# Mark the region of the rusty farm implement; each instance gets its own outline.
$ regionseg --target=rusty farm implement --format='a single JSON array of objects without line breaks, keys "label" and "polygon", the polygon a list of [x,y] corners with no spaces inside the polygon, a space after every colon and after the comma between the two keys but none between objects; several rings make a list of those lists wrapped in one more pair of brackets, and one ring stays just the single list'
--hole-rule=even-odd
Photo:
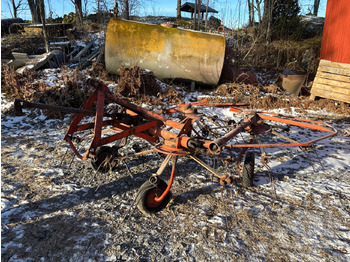
[{"label": "rusty farm implement", "polygon": [[[260,149],[262,154],[261,161],[266,167],[270,159],[263,149],[275,147],[299,147],[304,151],[310,148],[320,140],[334,136],[338,132],[326,123],[272,113],[244,110],[240,108],[244,104],[220,103],[213,103],[206,100],[185,104],[162,110],[156,113],[117,97],[103,83],[90,79],[89,83],[95,90],[81,109],[66,108],[32,103],[22,100],[15,100],[15,109],[20,114],[22,108],[30,107],[61,111],[76,114],[67,131],[64,138],[69,144],[75,155],[83,161],[90,159],[94,168],[102,173],[111,171],[123,159],[157,152],[166,156],[159,168],[139,189],[136,201],[138,209],[145,214],[157,212],[166,206],[170,198],[170,191],[174,179],[177,161],[179,157],[187,157],[193,160],[217,177],[222,187],[228,184],[246,187],[252,186],[253,180],[255,159],[254,154],[254,148]],[[118,155],[118,150],[126,145],[129,136],[136,136],[151,143],[153,148],[125,156]],[[219,119],[215,116],[201,113],[201,108],[230,107],[231,112],[244,114],[243,119],[239,121]],[[312,131],[312,137],[309,141],[297,141],[283,134],[292,126]],[[207,156],[220,160],[224,163],[233,163],[230,173],[222,174],[215,168],[205,163],[202,156]],[[160,178],[170,161],[172,164],[171,174],[168,183]],[[87,147],[82,149],[77,147],[77,143],[81,140],[83,135],[92,140]],[[106,110],[106,101],[116,106],[112,114]],[[269,136],[274,143],[262,141],[264,136]],[[238,149],[237,156],[233,157],[231,153]]]}]

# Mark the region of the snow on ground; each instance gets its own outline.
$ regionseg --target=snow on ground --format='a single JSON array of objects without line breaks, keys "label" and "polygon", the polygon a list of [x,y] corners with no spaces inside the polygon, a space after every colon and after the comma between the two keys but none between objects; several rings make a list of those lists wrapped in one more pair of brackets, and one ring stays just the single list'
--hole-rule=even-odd
[{"label": "snow on ground", "polygon": [[[306,116],[324,118],[339,131],[337,135],[318,142],[316,146],[317,151],[303,152],[297,148],[266,149],[270,162],[270,172],[261,164],[259,150],[255,150],[256,160],[254,187],[247,190],[237,187],[232,188],[234,197],[230,196],[230,186],[226,186],[221,200],[221,186],[208,172],[189,159],[181,157],[177,166],[177,172],[172,189],[172,200],[165,209],[151,217],[145,217],[135,207],[134,199],[138,189],[157,169],[165,157],[156,153],[138,158],[133,158],[119,164],[117,170],[106,174],[96,174],[89,163],[77,160],[63,140],[70,118],[59,120],[46,120],[44,114],[25,110],[25,115],[20,117],[2,114],[1,121],[1,150],[2,162],[1,175],[1,217],[2,231],[1,252],[3,261],[194,261],[350,261],[350,124],[349,117],[329,114],[325,111],[305,112]],[[235,114],[224,108],[208,108],[203,110],[204,115],[239,121],[244,114]],[[287,136],[303,142],[317,135],[311,130],[303,131],[293,127]],[[129,140],[128,145],[118,152],[123,155],[133,152],[134,145],[146,148],[150,146],[137,138]],[[194,92],[187,95],[186,102],[205,97],[201,92]],[[9,106],[8,101],[1,96],[2,110]],[[234,168],[227,170],[217,162],[217,170],[234,172]],[[167,166],[163,179],[169,180],[170,167]],[[247,138],[243,137],[233,142],[241,142]],[[202,158],[209,163],[215,163],[210,159]]]}]

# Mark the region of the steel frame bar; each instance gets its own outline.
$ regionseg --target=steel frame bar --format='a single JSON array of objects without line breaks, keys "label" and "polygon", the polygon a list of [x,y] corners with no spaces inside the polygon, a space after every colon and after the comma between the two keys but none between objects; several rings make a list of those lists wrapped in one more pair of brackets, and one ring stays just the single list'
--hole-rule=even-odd
[{"label": "steel frame bar", "polygon": [[[242,148],[237,161],[238,168],[243,156],[248,148],[259,148],[263,151],[264,147],[304,147],[337,134],[337,130],[326,123],[267,112],[256,112],[249,110],[242,110],[236,107],[247,104],[217,103],[211,103],[207,100],[179,105],[162,111],[169,114],[178,112],[183,114],[182,121],[177,122],[124,100],[117,97],[110,91],[106,85],[95,80],[90,80],[89,84],[96,89],[87,100],[82,109],[70,109],[31,103],[21,100],[15,100],[16,111],[22,107],[34,107],[77,114],[71,123],[64,137],[78,158],[85,160],[95,156],[96,149],[101,146],[134,135],[154,143],[164,140],[150,150],[143,151],[126,157],[117,157],[112,161],[116,161],[135,156],[143,155],[157,151],[167,155],[157,171],[153,176],[160,176],[164,171],[170,160],[173,159],[172,169],[170,179],[167,187],[161,196],[155,198],[155,202],[161,202],[170,190],[173,182],[178,156],[187,156],[221,179],[226,178],[215,170],[207,165],[196,156],[198,150],[208,155],[217,155],[225,149]],[[199,122],[199,115],[194,106],[231,106],[230,110],[239,113],[248,113],[247,117],[233,129],[215,140],[203,139],[194,128],[193,123],[198,123],[199,129],[207,127],[205,123]],[[298,142],[274,131],[263,120],[320,131],[328,134],[306,142]],[[83,155],[79,153],[73,142],[75,132],[85,131],[93,128],[93,133],[91,142],[88,148]],[[290,142],[277,144],[261,144],[258,139],[258,144],[253,144],[254,135],[270,133]],[[105,113],[104,105],[106,100],[112,101],[123,108],[118,116]],[[251,133],[249,144],[226,144],[241,132]],[[84,116],[91,116],[95,117],[94,122],[79,124]],[[164,126],[178,129],[177,133],[164,129]],[[115,133],[102,138],[102,134],[108,132],[115,132]],[[96,111],[90,109],[96,101]],[[220,128],[224,127],[213,121]],[[104,121],[104,117],[112,118]],[[110,128],[102,129],[109,126]]]}]

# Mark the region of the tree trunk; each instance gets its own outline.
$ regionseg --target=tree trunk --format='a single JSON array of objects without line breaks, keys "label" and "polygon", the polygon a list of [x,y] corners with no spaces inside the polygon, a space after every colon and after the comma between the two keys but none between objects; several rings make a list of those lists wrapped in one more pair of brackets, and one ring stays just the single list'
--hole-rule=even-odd
[{"label": "tree trunk", "polygon": [[253,26],[254,24],[254,8],[255,10],[254,4],[254,0],[250,0],[246,1],[248,2],[249,20],[249,26]]},{"label": "tree trunk", "polygon": [[260,34],[265,37],[265,38],[267,41],[271,41],[271,37],[272,37],[271,33],[272,19],[272,15],[274,7],[274,4],[275,0],[265,0],[264,3],[264,12],[261,25],[260,26]]},{"label": "tree trunk", "polygon": [[88,0],[85,0],[83,1],[84,5],[84,10],[82,10],[83,14],[83,17],[85,17],[89,14],[88,13],[87,7],[89,3],[88,4]]},{"label": "tree trunk", "polygon": [[201,11],[201,0],[198,0],[198,9],[197,7],[198,11],[198,30],[200,30],[200,26],[201,16],[200,17]]},{"label": "tree trunk", "polygon": [[70,1],[74,4],[75,8],[76,20],[76,25],[78,28],[82,28],[83,24],[83,20],[82,7],[82,0],[72,0]]},{"label": "tree trunk", "polygon": [[206,10],[205,23],[205,30],[207,30],[208,16],[208,12],[209,0],[207,0],[206,6]]},{"label": "tree trunk", "polygon": [[83,21],[82,4],[82,0],[75,0],[75,8],[76,18],[76,22],[77,26],[81,28],[83,25]]},{"label": "tree trunk", "polygon": [[181,18],[181,0],[177,0],[177,21],[180,22]]},{"label": "tree trunk", "polygon": [[193,20],[194,26],[194,30],[196,30],[196,22],[197,8],[198,0],[195,0],[194,15],[194,22]]},{"label": "tree trunk", "polygon": [[11,0],[11,2],[13,10],[13,18],[17,18],[17,11],[20,4],[20,1],[18,7],[15,2],[15,0]]},{"label": "tree trunk", "polygon": [[123,18],[127,20],[131,19],[130,18],[129,11],[129,0],[124,0],[124,4],[123,8],[124,6],[123,13]]},{"label": "tree trunk", "polygon": [[35,0],[28,0],[28,4],[31,14],[32,18],[32,22],[35,23],[41,23],[40,12],[38,2]]},{"label": "tree trunk", "polygon": [[256,6],[258,15],[259,23],[260,25],[262,21],[261,13],[260,4],[261,2],[258,1],[260,0],[256,0]]},{"label": "tree trunk", "polygon": [[50,49],[48,36],[46,28],[45,15],[45,9],[44,0],[39,0],[39,8],[41,16],[43,32],[44,40],[45,42],[46,52],[50,52]]},{"label": "tree trunk", "polygon": [[255,13],[254,0],[251,0],[251,25],[254,26],[255,18]]},{"label": "tree trunk", "polygon": [[318,11],[320,3],[320,0],[314,0],[314,6],[313,13],[316,17],[318,15]]},{"label": "tree trunk", "polygon": [[[37,18],[38,23],[42,23],[42,17],[40,9],[40,0],[35,0],[35,6],[36,10]],[[44,16],[45,18],[45,13]]]},{"label": "tree trunk", "polygon": [[248,22],[249,26],[252,26],[252,22],[250,21],[252,21],[251,12],[251,2],[250,1],[252,0],[248,0],[247,2],[248,6],[248,11],[249,15]]}]

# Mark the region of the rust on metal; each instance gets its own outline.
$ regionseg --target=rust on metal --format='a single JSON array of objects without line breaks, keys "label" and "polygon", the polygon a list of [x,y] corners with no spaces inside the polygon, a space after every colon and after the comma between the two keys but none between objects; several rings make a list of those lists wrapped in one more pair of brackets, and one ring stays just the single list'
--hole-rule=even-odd
[{"label": "rust on metal", "polygon": [[154,25],[112,18],[108,25],[105,44],[105,62],[107,71],[118,74],[121,66],[129,67],[135,65],[152,71],[159,79],[178,79],[194,81],[206,84],[214,85],[218,83],[220,78],[224,62],[225,50],[225,39],[223,36],[195,31],[176,28],[169,28],[158,25]]},{"label": "rust on metal", "polygon": [[[81,109],[54,107],[31,103],[21,100],[15,100],[16,112],[21,113],[21,107],[36,107],[44,109],[59,110],[76,114],[67,131],[64,138],[69,144],[72,150],[77,157],[83,160],[98,158],[98,148],[115,142],[124,139],[123,147],[130,136],[136,136],[155,144],[154,148],[132,155],[136,156],[156,152],[167,155],[154,177],[158,177],[163,173],[172,158],[173,164],[169,184],[162,189],[154,187],[152,200],[148,201],[158,207],[157,203],[161,203],[169,193],[175,174],[177,157],[188,157],[203,167],[219,179],[221,186],[237,184],[235,178],[228,174],[223,175],[217,170],[204,163],[200,158],[201,154],[218,158],[222,151],[237,148],[241,149],[236,165],[239,177],[242,168],[240,164],[248,148],[260,148],[262,155],[261,159],[264,166],[268,164],[269,159],[263,149],[267,147],[298,147],[305,149],[313,146],[313,144],[321,140],[335,135],[338,131],[327,123],[267,112],[252,111],[239,108],[242,104],[222,103],[211,103],[206,100],[185,104],[162,110],[163,115],[152,112],[113,95],[106,85],[95,80],[90,80],[89,83],[95,90]],[[210,126],[200,121],[203,115],[198,113],[197,109],[204,106],[227,106],[233,112],[246,114],[245,118],[241,121],[228,126],[222,126],[218,123],[210,130]],[[315,130],[320,136],[306,141],[296,141],[276,132],[268,123],[272,122],[307,129]],[[76,138],[88,130],[93,131],[93,135],[89,135],[85,138],[92,137],[91,142],[82,155],[77,149]],[[265,134],[274,135],[288,142],[285,143],[262,143],[260,137]],[[105,101],[115,103],[119,111],[113,114],[106,114]],[[242,133],[250,134],[250,142],[234,143],[233,139]],[[81,123],[84,117],[94,115],[94,121],[87,123]],[[205,136],[200,135],[198,128],[204,130],[208,129],[212,132]],[[177,121],[170,119],[174,113],[183,115]],[[222,128],[227,131],[223,134],[214,133],[216,128]],[[116,161],[126,158],[112,155]],[[90,109],[96,104],[96,110]]]}]

